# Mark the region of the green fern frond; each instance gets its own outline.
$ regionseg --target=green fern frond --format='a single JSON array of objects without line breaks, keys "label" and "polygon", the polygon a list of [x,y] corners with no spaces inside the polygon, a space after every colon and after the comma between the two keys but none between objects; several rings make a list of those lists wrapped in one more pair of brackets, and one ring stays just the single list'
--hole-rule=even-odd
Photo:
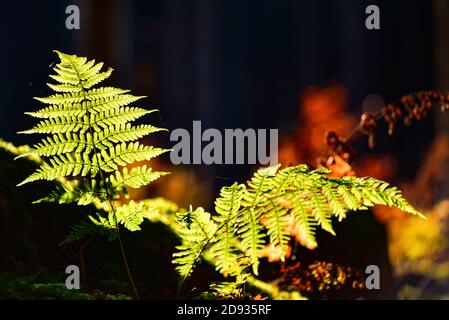
[{"label": "green fern frond", "polygon": [[81,85],[80,84],[76,86],[68,84],[55,84],[47,83],[47,86],[51,88],[52,90],[56,92],[69,93],[77,93],[82,92],[83,89]]},{"label": "green fern frond", "polygon": [[137,231],[142,230],[140,226],[145,219],[151,220],[153,216],[158,214],[158,210],[155,208],[147,205],[143,202],[138,202],[130,201],[128,204],[120,206],[109,212],[107,218],[97,212],[97,217],[89,216],[90,219],[95,225],[100,226],[106,229],[117,229],[118,225],[122,225],[130,231]]},{"label": "green fern frond", "polygon": [[214,221],[221,227],[217,231],[216,237],[217,241],[210,250],[216,261],[216,269],[224,274],[228,274],[232,275],[241,273],[240,267],[236,263],[240,253],[238,249],[238,244],[234,229],[234,225],[237,221],[238,217],[238,213],[241,206],[241,201],[245,190],[245,186],[236,183],[229,187],[224,187],[220,192],[220,197],[215,200],[215,210],[218,215],[213,217]]},{"label": "green fern frond", "polygon": [[149,134],[161,131],[166,131],[166,129],[158,128],[151,125],[145,125],[133,126],[129,123],[105,128],[100,132],[95,132],[93,136],[93,142],[97,145],[111,147],[115,143],[135,141]]},{"label": "green fern frond", "polygon": [[238,276],[246,273],[246,266],[252,266],[252,272],[257,276],[261,255],[261,250],[265,244],[270,244],[281,249],[281,259],[286,255],[291,235],[292,222],[296,224],[296,229],[302,244],[311,249],[317,246],[315,235],[317,227],[335,235],[332,224],[334,218],[340,221],[345,218],[349,211],[365,210],[374,205],[395,206],[411,214],[423,216],[405,200],[398,189],[391,187],[385,182],[371,178],[346,177],[337,179],[327,177],[328,169],[312,170],[304,165],[279,170],[279,165],[257,171],[246,186],[237,184],[223,188],[216,202],[216,215],[208,229],[217,231],[206,237],[205,233],[191,231],[187,225],[181,226],[180,234],[183,241],[181,252],[176,252],[175,256],[189,256],[184,260],[176,260],[179,270],[184,271],[183,276],[188,276],[182,263],[188,263],[187,269],[190,270],[194,266],[192,258],[199,259],[199,255],[204,254],[222,274]]},{"label": "green fern frond", "polygon": [[217,227],[211,218],[211,215],[202,208],[197,208],[195,211],[179,213],[177,215],[177,219],[181,227],[178,234],[182,239],[182,244],[176,247],[178,251],[173,254],[174,259],[173,262],[176,266],[176,269],[183,279],[187,278],[193,270],[194,267],[198,262],[205,248],[216,233]]},{"label": "green fern frond", "polygon": [[94,179],[89,180],[85,180],[82,182],[78,180],[68,181],[63,186],[57,186],[55,190],[45,197],[32,203],[44,203],[42,202],[65,204],[75,203],[81,206],[85,206],[93,203],[97,200],[104,202],[108,200],[107,197],[109,195],[113,198],[117,198],[118,195],[116,190],[111,184],[104,185],[103,181],[98,181]]},{"label": "green fern frond", "polygon": [[97,213],[95,217],[91,215],[88,216],[92,223],[97,226],[110,230],[112,230],[116,231],[118,227],[117,221],[113,213],[111,212],[110,211],[107,218],[102,215],[103,214]]},{"label": "green fern frond", "polygon": [[[121,94],[123,95],[119,95],[110,97],[104,99],[100,99],[96,100],[96,103],[92,106],[92,110],[97,113],[101,112],[105,112],[112,109],[117,109],[123,106],[126,106],[137,101],[141,99],[146,98],[145,96],[135,96],[128,94]],[[92,104],[89,100],[86,104]]]},{"label": "green fern frond", "polygon": [[133,107],[120,107],[116,109],[111,109],[94,114],[91,114],[91,117],[88,122],[93,128],[97,132],[101,131],[105,128],[107,128],[111,126],[125,124],[132,121],[136,120],[143,116],[151,113],[157,110],[146,110],[141,108]]},{"label": "green fern frond", "polygon": [[41,142],[33,146],[29,153],[19,155],[18,158],[34,154],[47,157],[69,153],[73,151],[77,153],[90,153],[95,146],[99,151],[111,147],[114,143],[135,141],[149,134],[166,130],[149,125],[141,125],[134,127],[129,123],[116,126],[112,126],[105,129],[101,132],[95,132],[93,136],[88,132],[84,134],[73,133],[70,131],[65,134],[61,133],[42,139]]},{"label": "green fern frond", "polygon": [[73,102],[69,102],[51,105],[34,112],[26,112],[25,114],[38,118],[42,118],[46,119],[53,118],[76,117],[80,119],[86,114],[88,110],[93,114],[101,113],[101,112],[105,113],[111,110],[118,109],[121,107],[126,106],[145,97],[143,96],[135,96],[128,94],[123,94],[121,95],[116,95],[104,98],[97,99],[93,101],[80,99],[79,101]]},{"label": "green fern frond", "polygon": [[107,99],[128,93],[131,90],[127,90],[111,87],[104,87],[100,88],[96,88],[83,92],[82,94],[78,93],[71,93],[55,94],[48,97],[34,97],[34,99],[43,103],[48,104],[57,105],[59,106],[68,104],[79,103],[83,101],[100,101],[103,99]]},{"label": "green fern frond", "polygon": [[162,172],[154,171],[150,168],[145,165],[141,167],[133,167],[130,172],[125,166],[122,173],[117,170],[115,176],[111,174],[110,181],[114,188],[119,188],[127,186],[136,189],[148,184],[154,181],[164,175],[169,174],[166,172]]},{"label": "green fern frond", "polygon": [[36,126],[31,129],[19,132],[21,134],[37,134],[35,133],[44,134],[51,134],[71,132],[77,132],[79,131],[84,132],[88,130],[89,126],[89,121],[86,115],[81,118],[83,119],[79,119],[75,116],[69,117],[56,118],[52,118],[39,122]]},{"label": "green fern frond", "polygon": [[87,222],[84,221],[71,227],[69,231],[63,241],[59,244],[60,246],[67,245],[74,242],[80,241],[92,236],[99,235],[107,237],[109,241],[114,241],[117,237],[117,233],[113,230],[105,228],[102,226]]},{"label": "green fern frond", "polygon": [[281,259],[283,262],[288,250],[289,236],[288,227],[289,223],[288,214],[288,209],[280,207],[277,205],[281,200],[281,196],[287,189],[293,177],[292,170],[284,170],[276,175],[273,180],[271,192],[274,196],[267,204],[267,211],[264,216],[266,220],[264,224],[267,229],[267,234],[269,235],[270,241],[274,246],[280,248],[281,252]]},{"label": "green fern frond", "polygon": [[127,196],[127,187],[137,188],[154,181],[167,173],[152,171],[148,166],[136,167],[128,171],[127,166],[137,162],[149,160],[169,150],[139,144],[138,140],[149,134],[164,130],[150,125],[133,126],[131,122],[156,111],[128,106],[144,97],[131,95],[128,90],[111,87],[93,87],[110,77],[113,69],[105,69],[101,62],[56,51],[60,61],[53,67],[54,73],[49,77],[56,82],[47,85],[57,93],[46,97],[34,99],[48,105],[38,110],[25,113],[40,120],[33,128],[20,132],[26,134],[47,134],[26,153],[18,156],[34,155],[46,158],[37,170],[18,185],[41,180],[68,179],[67,184],[37,202],[77,203],[79,205],[102,202],[107,203],[98,207],[108,209],[108,217],[99,216],[92,219],[96,224],[115,228],[118,223],[133,231],[138,230],[143,218],[149,216],[149,208],[132,203],[114,210],[111,202],[119,197],[123,191]]},{"label": "green fern frond", "polygon": [[25,114],[29,115],[36,118],[41,118],[46,119],[53,118],[57,118],[64,117],[62,118],[71,117],[82,118],[86,114],[87,110],[86,102],[85,101],[82,103],[78,103],[59,105],[52,105],[39,110],[35,112],[25,112]]},{"label": "green fern frond", "polygon": [[131,201],[127,204],[119,207],[115,209],[115,215],[117,223],[121,224],[127,229],[131,231],[136,231],[141,230],[140,226],[145,219],[151,220],[154,214],[157,214],[157,210],[155,208],[146,206],[143,202],[137,202]]},{"label": "green fern frond", "polygon": [[36,181],[41,180],[54,180],[61,177],[74,176],[80,175],[84,177],[89,174],[93,177],[98,173],[99,167],[98,165],[91,163],[87,156],[82,157],[80,154],[75,154],[75,158],[70,154],[65,155],[57,156],[50,159],[50,164],[44,163],[36,172],[31,175],[25,180],[18,184],[19,187],[27,183]]},{"label": "green fern frond", "polygon": [[236,277],[236,281],[230,282],[215,282],[211,283],[209,287],[209,291],[203,293],[202,297],[209,299],[234,299],[232,300],[239,299],[244,299],[246,294],[245,291],[245,285],[247,281],[248,275],[244,274]]},{"label": "green fern frond", "polygon": [[259,258],[261,257],[261,250],[264,244],[264,237],[263,228],[260,222],[262,212],[266,212],[268,211],[256,210],[257,207],[261,202],[266,200],[266,194],[272,189],[271,179],[275,176],[278,166],[258,170],[248,183],[248,187],[245,192],[243,198],[242,205],[245,209],[244,213],[239,218],[239,228],[238,233],[240,234],[242,241],[242,248],[250,258],[254,273],[257,275],[258,273]]},{"label": "green fern frond", "polygon": [[147,146],[140,144],[136,142],[128,144],[124,143],[118,144],[114,147],[110,147],[108,151],[104,150],[99,154],[102,156],[95,160],[104,171],[109,172],[118,170],[118,166],[125,166],[134,162],[149,160],[162,154],[168,151],[166,149],[156,148],[151,146]]}]

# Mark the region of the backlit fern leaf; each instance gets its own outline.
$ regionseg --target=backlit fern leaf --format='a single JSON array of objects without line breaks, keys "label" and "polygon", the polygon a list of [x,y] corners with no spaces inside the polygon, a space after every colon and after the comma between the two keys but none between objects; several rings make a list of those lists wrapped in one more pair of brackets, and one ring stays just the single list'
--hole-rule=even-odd
[{"label": "backlit fern leaf", "polygon": [[115,126],[111,126],[107,128],[105,128],[100,132],[94,132],[93,139],[97,145],[111,146],[115,143],[133,141],[137,140],[149,134],[160,131],[165,130],[165,129],[158,128],[151,125],[145,125],[133,126],[129,123]]},{"label": "backlit fern leaf", "polygon": [[267,229],[267,232],[270,238],[270,242],[276,247],[280,249],[281,255],[281,260],[283,261],[288,250],[289,236],[288,227],[289,223],[288,214],[288,209],[277,205],[282,201],[281,196],[288,187],[291,179],[294,177],[291,170],[285,170],[274,176],[271,193],[275,196],[267,202],[267,211],[264,216],[265,220],[264,224]]},{"label": "backlit fern leaf", "polygon": [[48,105],[38,110],[25,113],[40,120],[32,129],[20,132],[27,134],[47,134],[23,156],[34,155],[44,157],[44,161],[37,170],[18,185],[41,180],[50,180],[63,179],[67,180],[64,185],[37,202],[75,203],[85,205],[98,201],[106,203],[100,207],[108,211],[108,219],[101,216],[90,219],[99,225],[117,227],[117,222],[132,231],[139,230],[139,226],[145,217],[149,216],[149,209],[133,203],[114,209],[112,201],[118,198],[123,193],[127,194],[127,187],[136,188],[150,183],[166,173],[153,171],[148,166],[136,167],[128,171],[127,166],[137,162],[149,160],[169,150],[139,144],[138,140],[149,134],[164,130],[150,125],[133,126],[132,122],[155,111],[128,106],[144,97],[131,95],[128,90],[111,87],[93,88],[111,75],[112,69],[103,70],[103,64],[86,58],[55,51],[60,59],[53,69],[55,73],[49,76],[56,82],[47,85],[57,93],[46,97],[34,99]]},{"label": "backlit fern leaf", "polygon": [[[189,255],[189,259],[176,261],[178,270],[185,271],[183,263],[188,261],[188,271],[193,267],[192,256],[198,259],[201,254],[209,258],[218,270],[228,276],[233,269],[232,275],[236,277],[246,274],[246,266],[252,266],[253,273],[257,275],[263,245],[273,245],[281,249],[281,258],[286,254],[291,233],[305,246],[313,250],[317,245],[315,234],[318,227],[335,235],[332,225],[334,217],[340,221],[345,218],[347,213],[354,210],[364,210],[377,204],[397,207],[411,214],[423,216],[405,200],[398,189],[391,187],[385,182],[371,178],[346,177],[342,178],[330,178],[326,176],[329,172],[327,169],[311,170],[304,164],[279,170],[279,165],[257,171],[246,186],[237,184],[223,188],[216,204],[217,215],[208,220],[208,230],[218,230],[208,236],[197,228],[195,232],[190,231],[188,226],[181,227],[181,236],[183,240],[182,253],[178,252],[175,256]],[[183,276],[189,275],[184,271]],[[236,200],[241,199],[239,204]]]},{"label": "backlit fern leaf", "polygon": [[[104,185],[103,181],[98,181],[94,179],[86,180],[82,181],[78,180],[68,181],[62,186],[57,186],[55,190],[45,197],[32,203],[54,202],[53,203],[65,204],[76,203],[77,205],[84,206],[93,203],[96,199],[104,202],[108,200],[106,195],[110,195],[113,199],[118,197],[117,190],[110,184]],[[107,187],[108,193],[106,190]]]},{"label": "backlit fern leaf", "polygon": [[132,231],[136,231],[141,230],[140,226],[145,219],[151,220],[152,216],[157,213],[157,210],[151,207],[146,206],[143,202],[138,202],[130,201],[128,204],[118,207],[115,212],[117,223],[124,225],[128,230]]},{"label": "backlit fern leaf", "polygon": [[217,240],[213,246],[211,251],[216,261],[216,269],[224,274],[234,275],[236,273],[241,273],[240,267],[236,262],[238,258],[238,252],[237,239],[234,230],[234,225],[239,217],[238,216],[242,198],[245,191],[245,186],[236,183],[229,187],[224,187],[220,192],[220,197],[215,200],[215,210],[218,215],[214,216],[214,220],[220,227],[216,234]]},{"label": "backlit fern leaf", "polygon": [[172,263],[176,264],[176,269],[183,279],[187,278],[193,270],[194,267],[198,262],[206,246],[211,243],[217,229],[216,225],[211,218],[209,213],[205,212],[203,208],[197,208],[195,211],[179,213],[177,215],[177,219],[181,227],[180,227],[178,235],[182,238],[182,244],[176,247],[177,251],[173,255],[174,259]]},{"label": "backlit fern leaf", "polygon": [[150,168],[145,165],[141,167],[133,167],[130,171],[125,167],[122,173],[119,171],[116,172],[115,176],[111,174],[110,181],[114,188],[120,188],[124,186],[128,186],[136,189],[140,187],[148,184],[152,182],[162,176],[167,174],[166,172],[162,172],[154,171]]},{"label": "backlit fern leaf", "polygon": [[112,87],[103,87],[101,88],[95,88],[87,91],[86,90],[82,96],[78,93],[71,93],[55,94],[48,97],[39,97],[33,98],[39,101],[47,104],[62,105],[76,103],[84,101],[96,101],[125,94],[130,91]]},{"label": "backlit fern leaf", "polygon": [[157,209],[147,205],[143,202],[138,202],[130,201],[128,204],[117,207],[112,211],[108,211],[107,219],[103,214],[97,213],[96,217],[92,216],[89,216],[90,220],[96,225],[110,230],[116,230],[119,225],[123,225],[127,229],[130,231],[137,231],[142,230],[140,226],[145,219],[151,220],[155,214],[159,214]]},{"label": "backlit fern leaf", "polygon": [[244,213],[239,218],[239,234],[241,235],[242,243],[242,248],[250,258],[253,269],[253,271],[257,276],[258,272],[259,259],[261,256],[261,249],[263,248],[264,238],[263,228],[260,222],[261,213],[269,210],[256,210],[260,203],[266,200],[266,194],[269,193],[272,188],[271,180],[274,176],[278,167],[269,167],[271,168],[262,169],[256,172],[253,177],[248,183],[248,188],[247,188],[243,198],[242,205],[245,209]]},{"label": "backlit fern leaf", "polygon": [[94,159],[94,160],[104,171],[109,172],[113,171],[118,170],[118,166],[125,166],[134,162],[149,160],[165,152],[165,149],[157,148],[151,146],[147,146],[140,144],[137,142],[127,144],[124,142],[121,143],[109,148],[108,150],[103,150],[100,155],[102,156]]}]

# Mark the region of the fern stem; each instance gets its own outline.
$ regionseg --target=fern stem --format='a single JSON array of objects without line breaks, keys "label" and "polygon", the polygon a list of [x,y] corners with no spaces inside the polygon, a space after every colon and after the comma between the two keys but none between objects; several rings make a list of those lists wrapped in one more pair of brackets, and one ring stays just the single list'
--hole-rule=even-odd
[{"label": "fern stem", "polygon": [[[106,185],[106,180],[103,173],[103,171],[99,166],[100,177],[103,183],[103,186],[105,186],[106,196],[111,208],[115,221],[116,227],[122,259],[133,291],[137,301],[141,299],[139,295],[133,278],[130,270],[128,262],[120,232],[119,225],[117,222],[117,218],[112,199],[113,198],[108,189]],[[76,66],[76,64],[71,62],[73,67],[76,72],[79,79],[80,79],[79,83],[82,89],[83,100],[87,100],[85,96],[86,92],[81,80],[81,76]],[[88,129],[91,135],[94,136],[93,128],[90,121],[90,111],[87,107],[86,112],[87,117],[89,120],[88,125]],[[92,140],[92,145],[97,164],[101,164],[100,163],[98,155],[98,150],[95,144],[94,140]]]},{"label": "fern stem", "polygon": [[117,223],[117,228],[118,240],[123,260],[127,274],[133,290],[136,300],[140,300],[140,297],[132,275],[129,267],[128,262],[121,235],[119,228],[119,226]]},{"label": "fern stem", "polygon": [[[139,295],[132,275],[129,266],[128,261],[124,247],[117,218],[112,198],[107,187],[105,187],[107,199],[110,205],[110,207],[114,217],[120,250],[122,258],[127,274],[130,283],[135,296],[137,301],[141,299]],[[99,169],[100,176],[103,182],[103,185],[106,186],[106,180],[104,176],[103,171]],[[97,159],[97,163],[99,163],[98,158],[98,152],[94,142],[93,143],[93,148],[95,156]],[[89,130],[93,136],[92,126],[89,126]]]}]

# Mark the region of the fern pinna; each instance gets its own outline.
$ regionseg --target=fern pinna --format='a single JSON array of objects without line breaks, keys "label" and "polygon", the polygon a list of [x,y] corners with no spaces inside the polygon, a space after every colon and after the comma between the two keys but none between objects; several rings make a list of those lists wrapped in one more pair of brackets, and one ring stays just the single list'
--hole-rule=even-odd
[{"label": "fern pinna", "polygon": [[[154,171],[145,165],[135,167],[128,171],[127,166],[135,162],[149,160],[168,150],[144,145],[137,141],[144,136],[162,130],[151,125],[132,125],[131,122],[155,111],[128,106],[144,97],[131,95],[128,90],[111,87],[93,88],[112,74],[112,68],[102,72],[103,64],[86,58],[55,51],[61,60],[53,69],[56,73],[49,76],[57,83],[47,85],[56,93],[47,97],[34,99],[48,105],[38,111],[25,113],[41,120],[32,129],[20,132],[24,134],[44,134],[49,135],[32,147],[28,154],[42,156],[45,160],[36,171],[18,185],[20,186],[33,181],[62,179],[66,182],[49,195],[37,202],[45,201],[86,205],[99,200],[107,216],[102,212],[89,218],[96,224],[107,229],[118,229],[119,224],[132,231],[138,230],[141,221],[151,215],[152,209],[132,202],[114,209],[113,200],[120,198],[121,193],[127,194],[127,188],[138,188],[150,183],[166,173]],[[87,232],[95,233],[96,228],[87,228],[84,223],[74,228],[74,233]]]},{"label": "fern pinna", "polygon": [[248,268],[252,269],[252,273],[257,274],[263,246],[271,243],[281,251],[283,260],[288,250],[292,220],[300,227],[303,244],[310,248],[317,247],[315,232],[318,227],[334,235],[332,219],[343,220],[348,211],[365,210],[374,205],[394,206],[406,212],[421,216],[402,196],[400,191],[384,182],[373,178],[346,177],[340,178],[330,178],[326,176],[330,171],[326,169],[312,170],[305,165],[300,165],[279,170],[279,165],[258,170],[246,185],[236,183],[229,187],[224,187],[215,203],[216,214],[212,215],[199,208],[197,210],[178,214],[179,232],[183,241],[174,255],[174,261],[180,274],[184,279],[189,276],[201,256],[215,265],[216,269],[226,276],[234,276],[237,283],[244,283],[243,278],[251,273]]}]

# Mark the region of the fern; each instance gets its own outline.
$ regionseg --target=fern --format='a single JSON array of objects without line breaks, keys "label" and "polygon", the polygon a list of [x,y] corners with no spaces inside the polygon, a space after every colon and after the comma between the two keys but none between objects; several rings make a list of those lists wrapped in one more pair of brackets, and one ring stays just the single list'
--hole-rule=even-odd
[{"label": "fern", "polygon": [[115,240],[117,237],[117,233],[113,230],[108,229],[101,225],[97,225],[90,222],[83,221],[83,222],[77,224],[71,227],[69,231],[64,239],[59,245],[67,245],[74,242],[80,241],[86,238],[97,235],[101,235],[107,237],[109,241]]},{"label": "fern", "polygon": [[313,248],[317,246],[315,232],[318,227],[334,235],[333,220],[341,221],[349,211],[365,210],[374,205],[394,206],[408,213],[424,217],[402,197],[399,190],[385,182],[371,178],[348,177],[338,178],[330,178],[326,176],[330,171],[326,169],[312,170],[305,165],[300,165],[279,170],[280,165],[258,170],[246,185],[235,184],[222,189],[215,208],[217,214],[212,217],[201,208],[193,212],[188,224],[184,223],[179,226],[183,243],[175,254],[174,262],[183,277],[187,277],[202,255],[207,257],[224,276],[233,276],[240,281],[242,276],[248,276],[248,267],[252,267],[252,273],[257,275],[263,246],[269,244],[279,248],[285,257],[290,239],[290,221],[297,223],[307,247]]},{"label": "fern", "polygon": [[62,244],[67,244],[97,233],[106,235],[111,239],[111,231],[115,230],[119,240],[122,256],[132,286],[137,299],[138,294],[129,269],[119,230],[120,225],[131,231],[138,231],[144,219],[151,219],[156,210],[141,203],[130,202],[129,204],[114,208],[114,200],[118,200],[122,194],[128,195],[128,188],[138,188],[154,181],[167,173],[154,171],[146,166],[135,166],[129,171],[126,166],[142,161],[147,161],[169,150],[142,145],[137,140],[149,134],[163,130],[150,125],[131,125],[133,121],[156,111],[128,106],[144,97],[131,95],[128,90],[110,87],[93,88],[112,74],[112,69],[103,70],[103,64],[86,58],[55,51],[60,60],[52,70],[56,73],[49,76],[57,82],[47,84],[56,93],[47,97],[35,99],[47,105],[39,110],[25,113],[40,120],[33,128],[19,133],[26,134],[43,134],[48,135],[30,149],[18,156],[33,156],[44,158],[38,169],[17,186],[41,180],[57,180],[64,183],[50,194],[36,202],[76,203],[83,206],[93,203],[102,210],[96,217],[90,216],[91,227],[84,222],[72,228]]},{"label": "fern", "polygon": [[[29,150],[18,157],[33,155],[43,157],[44,161],[36,171],[20,183],[19,186],[40,180],[68,179],[67,183],[59,187],[49,195],[35,202],[77,203],[79,205],[87,205],[97,200],[105,202],[110,215],[117,215],[116,220],[126,228],[132,231],[139,230],[138,223],[147,216],[147,212],[136,210],[135,206],[128,205],[114,210],[111,201],[120,198],[121,193],[127,194],[127,188],[138,188],[154,181],[167,173],[154,171],[145,165],[134,167],[128,171],[127,166],[133,163],[152,159],[168,150],[140,144],[137,140],[149,134],[164,130],[150,125],[133,126],[130,122],[156,111],[127,106],[145,97],[131,95],[128,90],[109,87],[93,88],[112,74],[112,68],[102,72],[103,63],[55,51],[61,61],[52,69],[57,73],[49,76],[57,83],[47,85],[58,93],[42,98],[34,98],[48,106],[26,114],[41,120],[33,128],[20,133],[25,134],[49,134]],[[105,223],[106,229],[111,224]]]},{"label": "fern", "polygon": [[195,265],[202,255],[204,247],[209,244],[209,242],[214,236],[216,232],[216,225],[212,220],[210,214],[206,212],[202,207],[187,213],[177,213],[178,221],[182,226],[179,230],[178,234],[183,240],[183,244],[177,247],[178,251],[174,255],[174,262],[178,265],[176,268],[179,273],[183,278],[187,278],[193,270]]},{"label": "fern", "polygon": [[215,210],[218,215],[213,218],[217,225],[220,225],[220,230],[218,230],[216,235],[217,241],[211,249],[211,251],[216,262],[216,270],[226,274],[237,274],[241,273],[240,266],[236,262],[238,258],[238,250],[236,233],[234,229],[234,225],[239,217],[238,214],[245,189],[245,186],[236,183],[230,187],[223,188],[220,193],[221,197],[216,200],[215,205]]}]

